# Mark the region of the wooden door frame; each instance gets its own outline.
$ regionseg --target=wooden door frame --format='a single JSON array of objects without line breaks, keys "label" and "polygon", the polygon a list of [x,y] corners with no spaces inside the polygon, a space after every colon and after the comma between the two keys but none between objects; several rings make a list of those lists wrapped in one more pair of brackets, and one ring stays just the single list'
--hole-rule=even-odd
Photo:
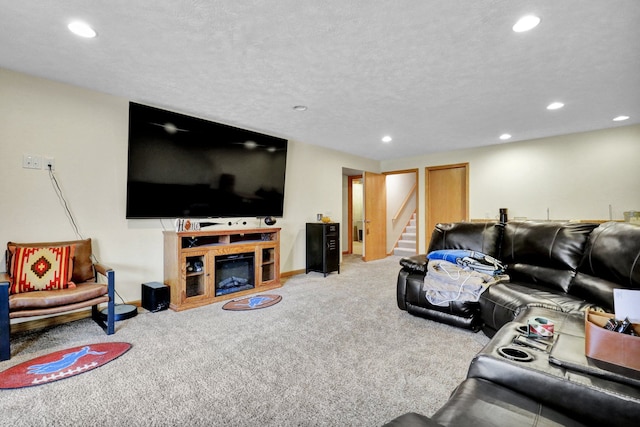
[{"label": "wooden door frame", "polygon": [[358,179],[362,180],[364,175],[354,175],[352,176],[348,176],[348,245],[346,251],[343,252],[343,254],[352,254],[353,252],[353,196],[353,182]]},{"label": "wooden door frame", "polygon": [[[425,226],[428,226],[429,222],[430,204],[429,196],[430,192],[429,181],[429,172],[431,171],[464,167],[465,171],[465,220],[469,221],[469,162],[462,163],[425,167]],[[433,230],[426,229],[425,232],[425,242],[426,246],[425,251],[427,250]]]},{"label": "wooden door frame", "polygon": [[[419,238],[418,240],[419,232],[419,228],[420,220],[419,222],[420,214],[420,196],[419,198],[420,191],[419,168],[411,169],[383,172],[385,176],[400,174],[414,173],[416,182],[416,249],[417,253],[420,253],[419,246]],[[387,255],[393,255],[393,248],[392,251]]]}]

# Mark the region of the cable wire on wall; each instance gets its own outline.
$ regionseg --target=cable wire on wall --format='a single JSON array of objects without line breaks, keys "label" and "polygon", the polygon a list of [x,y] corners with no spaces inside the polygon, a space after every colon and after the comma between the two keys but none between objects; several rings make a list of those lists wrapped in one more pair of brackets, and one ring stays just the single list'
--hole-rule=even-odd
[{"label": "cable wire on wall", "polygon": [[50,179],[51,179],[54,190],[60,202],[64,209],[66,215],[69,220],[76,235],[80,239],[85,239],[80,232],[77,224],[70,209],[66,200],[64,196],[61,188],[55,175],[53,170],[50,165],[47,165]]},{"label": "cable wire on wall", "polygon": [[[74,231],[78,239],[85,240],[85,239],[80,231],[77,223],[68,204],[61,188],[53,170],[51,165],[47,165],[49,176],[56,194]],[[95,263],[100,263],[92,250],[91,256]],[[118,294],[117,290],[113,289],[115,293],[122,302],[125,303],[124,299]]]}]

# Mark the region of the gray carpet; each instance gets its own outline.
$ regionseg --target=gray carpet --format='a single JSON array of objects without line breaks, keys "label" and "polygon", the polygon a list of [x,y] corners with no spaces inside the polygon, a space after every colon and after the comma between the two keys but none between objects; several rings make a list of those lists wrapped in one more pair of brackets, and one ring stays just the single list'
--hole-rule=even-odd
[{"label": "gray carpet", "polygon": [[399,268],[398,257],[366,263],[354,256],[345,256],[341,274],[333,273],[326,277],[316,272],[291,277],[282,288],[267,292],[282,295],[283,301],[269,308],[239,312],[222,310],[223,302],[177,313],[171,310],[151,314],[143,309],[137,317],[116,323],[116,335],[106,336],[98,326],[88,319],[14,336],[12,340],[12,360],[0,363],[0,370],[47,353],[94,342],[121,341],[132,343],[134,347],[123,356],[91,372],[45,385],[15,390],[0,390],[0,425],[23,426],[99,426],[106,425],[155,426],[195,425],[222,426],[378,426],[403,413],[413,411],[430,415],[446,401],[450,393],[465,376],[470,361],[488,340],[482,333],[476,334],[416,317],[398,309],[395,301],[396,279]]}]

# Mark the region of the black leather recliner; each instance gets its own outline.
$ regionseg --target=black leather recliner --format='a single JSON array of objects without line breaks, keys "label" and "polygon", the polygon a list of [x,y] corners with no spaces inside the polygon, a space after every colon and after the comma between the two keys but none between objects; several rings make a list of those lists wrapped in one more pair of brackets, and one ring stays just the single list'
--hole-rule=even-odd
[{"label": "black leather recliner", "polygon": [[[476,331],[482,327],[482,321],[480,317],[480,307],[478,302],[453,301],[444,306],[434,305],[427,301],[423,287],[424,278],[426,273],[427,261],[425,254],[400,259],[402,267],[399,273],[397,283],[397,303],[399,308],[407,311],[412,314],[451,325]],[[444,249],[467,249],[481,252],[494,257],[498,258],[503,224],[491,222],[489,223],[460,223],[438,224],[433,232],[428,252]]]},{"label": "black leather recliner", "polygon": [[[613,288],[640,289],[640,226],[616,222],[597,224],[535,222],[510,222],[506,224],[438,224],[428,251],[439,249],[473,249],[495,256],[492,249],[507,266],[510,282],[493,285],[483,293],[477,305],[458,302],[445,307],[431,307],[422,294],[422,283],[426,270],[426,256],[422,255],[402,259],[397,286],[398,307],[416,315],[475,330],[481,327],[486,334],[493,337],[489,344],[474,358],[465,381],[456,389],[447,403],[431,417],[409,413],[392,420],[388,426],[437,426],[588,425],[629,425],[640,419],[640,378],[622,377],[607,370],[593,368],[584,355],[584,309],[589,308],[613,311]],[[539,316],[555,319],[557,337],[549,348],[571,361],[582,359],[582,369],[572,372],[569,365],[551,366],[551,352],[538,353],[530,364],[505,359],[499,355],[500,346],[512,344],[516,326],[526,325],[527,318]],[[501,231],[494,246],[486,245],[485,238],[496,231]],[[574,346],[560,346],[560,341]]]}]

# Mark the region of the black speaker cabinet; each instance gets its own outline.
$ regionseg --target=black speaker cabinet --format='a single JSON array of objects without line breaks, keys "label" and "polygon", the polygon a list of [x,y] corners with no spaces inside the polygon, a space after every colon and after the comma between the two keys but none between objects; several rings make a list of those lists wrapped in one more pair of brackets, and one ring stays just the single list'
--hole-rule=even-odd
[{"label": "black speaker cabinet", "polygon": [[339,227],[339,223],[306,223],[306,273],[313,271],[324,273],[325,278],[328,273],[334,271],[340,272],[340,254]]},{"label": "black speaker cabinet", "polygon": [[164,310],[169,308],[170,295],[168,286],[158,282],[142,283],[142,307],[152,312]]}]

